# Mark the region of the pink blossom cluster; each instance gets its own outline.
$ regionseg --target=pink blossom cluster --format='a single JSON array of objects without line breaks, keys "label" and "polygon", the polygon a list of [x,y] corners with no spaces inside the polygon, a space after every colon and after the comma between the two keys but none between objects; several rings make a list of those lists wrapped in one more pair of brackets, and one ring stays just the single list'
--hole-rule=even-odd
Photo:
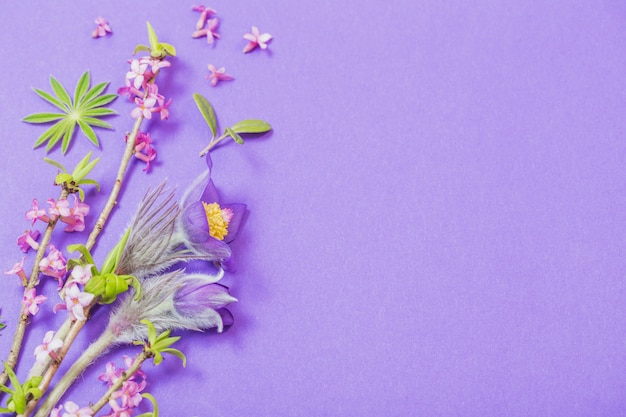
[{"label": "pink blossom cluster", "polygon": [[58,286],[60,289],[63,285],[63,281],[67,272],[66,266],[67,262],[61,251],[57,249],[52,243],[48,247],[49,251],[48,255],[39,262],[39,266],[40,272],[44,275],[52,277],[58,281]]},{"label": "pink blossom cluster", "polygon": [[[74,193],[74,205],[70,208],[70,202],[66,199],[47,199],[49,206],[48,212],[40,207],[37,199],[33,199],[31,210],[26,212],[25,217],[27,220],[31,220],[33,225],[37,219],[46,223],[58,219],[68,225],[64,230],[67,232],[82,231],[85,229],[85,217],[89,212],[89,205],[80,201]],[[32,249],[38,249],[31,245]],[[20,244],[20,248],[25,251],[22,247]]]},{"label": "pink blossom cluster", "polygon": [[68,310],[73,319],[81,321],[86,320],[84,309],[90,305],[94,299],[94,295],[83,290],[84,286],[91,279],[92,275],[91,269],[93,264],[86,264],[84,265],[75,265],[73,268],[68,280],[63,297],[64,302],[56,304],[53,309],[55,313],[60,310]]},{"label": "pink blossom cluster", "polygon": [[129,60],[130,68],[125,77],[125,86],[118,89],[118,94],[123,95],[128,95],[130,101],[134,101],[136,106],[131,112],[131,117],[136,118],[143,117],[147,119],[151,119],[153,113],[159,113],[162,121],[169,118],[169,109],[172,99],[166,101],[164,96],[158,93],[158,85],[154,82],[157,73],[160,69],[171,66],[170,62],[150,57],[140,57],[142,58]]},{"label": "pink blossom cluster", "polygon": [[[151,162],[156,159],[157,153],[155,149],[153,148],[150,133],[143,132],[139,131],[136,137],[134,152],[134,156],[138,159],[146,163],[146,167],[142,170],[145,172],[149,170]],[[128,141],[128,136],[127,134],[124,141]]]},{"label": "pink blossom cluster", "polygon": [[94,24],[95,22],[97,26],[95,29],[92,33],[92,37],[95,38],[103,37],[107,35],[108,33],[112,33],[112,30],[107,20],[102,17],[99,17],[95,19]]},{"label": "pink blossom cluster", "polygon": [[[112,411],[104,417],[124,417],[131,416],[135,407],[139,405],[143,398],[141,392],[146,388],[146,376],[143,371],[138,370],[126,381],[122,383],[121,388],[113,393],[109,402]],[[107,384],[108,388],[112,386],[122,378],[122,374],[133,365],[133,359],[124,355],[124,362],[127,369],[117,369],[112,361],[105,366],[105,372],[100,375],[99,379]]]},{"label": "pink blossom cluster", "polygon": [[[80,407],[75,403],[71,401],[65,401],[64,405],[60,405],[52,410],[50,417],[89,417],[93,416],[93,412],[90,407]],[[61,413],[64,409],[66,412]]]}]

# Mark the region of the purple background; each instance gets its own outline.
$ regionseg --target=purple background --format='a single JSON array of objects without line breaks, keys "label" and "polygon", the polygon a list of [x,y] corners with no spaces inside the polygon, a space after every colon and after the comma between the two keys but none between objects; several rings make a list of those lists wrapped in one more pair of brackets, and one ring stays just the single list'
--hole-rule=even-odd
[{"label": "purple background", "polygon": [[[453,416],[617,416],[626,413],[625,231],[626,199],[623,194],[626,126],[626,6],[620,0],[551,2],[435,1],[360,2],[228,1],[209,3],[220,12],[222,38],[212,47],[190,36],[198,16],[183,2],[72,2],[26,2],[7,4],[0,15],[3,76],[0,80],[0,153],[6,163],[0,201],[0,253],[5,270],[22,257],[14,240],[30,224],[21,218],[35,196],[41,201],[59,194],[51,185],[55,170],[41,161],[44,149],[30,150],[43,128],[19,121],[27,114],[53,109],[29,90],[32,86],[48,90],[50,73],[70,87],[87,68],[95,81],[112,81],[111,93],[122,83],[134,45],[147,42],[145,19],[153,24],[161,40],[175,44],[180,54],[159,80],[160,92],[174,99],[170,121],[147,123],[159,155],[153,170],[146,176],[138,160],[132,164],[126,189],[95,254],[100,260],[118,237],[146,187],[167,178],[180,192],[203,170],[204,162],[195,155],[208,141],[208,129],[194,105],[191,94],[198,91],[213,102],[222,128],[242,118],[257,117],[270,121],[275,131],[240,147],[233,143],[214,151],[215,179],[225,201],[248,203],[248,219],[233,246],[239,267],[224,280],[240,301],[232,308],[237,324],[227,334],[185,334],[180,344],[190,363],[184,371],[174,357],[156,369],[148,365],[149,391],[159,399],[163,416],[412,415]],[[116,131],[99,131],[102,152],[79,136],[65,158],[57,148],[49,156],[72,167],[89,149],[104,157],[93,174],[102,184],[103,194],[87,193],[97,214],[122,152],[124,132],[131,128],[131,104],[120,97],[112,106],[121,115],[110,119]],[[13,277],[5,277],[0,296],[7,328],[0,337],[0,352],[5,358],[22,294]],[[96,379],[108,359],[121,363],[120,354],[135,352],[125,348],[100,361],[67,397],[82,404],[96,400],[105,390]],[[243,35],[253,24],[275,36],[269,50],[242,55]],[[65,318],[43,310],[28,339],[21,373],[45,331]],[[204,78],[209,63],[226,68],[236,79],[211,88]],[[109,19],[114,35],[94,41],[89,35],[99,14]],[[107,318],[102,308],[87,335],[96,335]],[[60,247],[83,240],[83,236],[57,234]],[[55,303],[53,282],[45,283],[51,306]],[[82,338],[74,354],[88,343]]]}]

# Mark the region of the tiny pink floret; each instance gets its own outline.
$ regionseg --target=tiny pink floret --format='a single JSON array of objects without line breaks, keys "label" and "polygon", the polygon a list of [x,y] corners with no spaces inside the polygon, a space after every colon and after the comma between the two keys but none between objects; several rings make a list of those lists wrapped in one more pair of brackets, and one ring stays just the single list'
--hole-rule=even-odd
[{"label": "tiny pink floret", "polygon": [[36,241],[40,235],[40,232],[36,230],[35,231],[27,230],[17,238],[17,245],[19,246],[20,250],[26,253],[31,249],[38,250],[39,248],[39,243]]},{"label": "tiny pink floret", "polygon": [[235,78],[230,75],[225,73],[225,66],[218,69],[213,65],[209,63],[208,68],[211,72],[211,74],[207,75],[206,78],[211,80],[210,83],[212,87],[215,87],[219,81],[229,81]]},{"label": "tiny pink floret", "polygon": [[94,21],[97,25],[96,29],[92,32],[92,37],[95,38],[103,37],[107,35],[107,33],[112,33],[112,30],[107,20],[102,17],[98,17]]},{"label": "tiny pink floret", "polygon": [[258,47],[262,49],[266,49],[268,47],[268,43],[272,40],[272,36],[268,33],[261,34],[257,26],[252,26],[251,33],[246,33],[242,37],[250,42],[243,48],[243,53],[247,53],[253,50]]},{"label": "tiny pink floret", "polygon": [[46,276],[50,276],[58,280],[59,288],[62,288],[63,280],[66,274],[66,266],[67,262],[60,251],[56,249],[54,245],[50,244],[49,247],[50,251],[48,255],[41,260],[39,264],[40,272]]},{"label": "tiny pink floret", "polygon": [[47,298],[46,296],[36,294],[36,289],[32,288],[24,293],[23,300],[23,314],[29,313],[34,316],[39,310],[39,304],[43,303]]},{"label": "tiny pink floret", "polygon": [[56,350],[63,346],[63,341],[55,337],[54,331],[50,330],[44,335],[43,343],[35,348],[34,354],[36,357],[36,361],[41,364],[45,364],[48,358],[50,357],[54,358],[56,355]]},{"label": "tiny pink floret", "polygon": [[37,219],[48,223],[50,219],[48,217],[45,210],[40,208],[37,199],[33,199],[32,205],[30,210],[26,212],[25,217],[28,220],[32,220],[32,224],[33,226]]}]

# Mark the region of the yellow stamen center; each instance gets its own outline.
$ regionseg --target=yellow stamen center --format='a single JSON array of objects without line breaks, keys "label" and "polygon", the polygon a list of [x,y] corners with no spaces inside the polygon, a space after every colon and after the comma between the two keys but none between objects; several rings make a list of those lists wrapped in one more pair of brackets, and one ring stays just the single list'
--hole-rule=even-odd
[{"label": "yellow stamen center", "polygon": [[202,202],[204,207],[208,223],[210,236],[222,241],[228,233],[228,227],[229,221],[224,217],[223,211],[218,203],[208,203]]}]

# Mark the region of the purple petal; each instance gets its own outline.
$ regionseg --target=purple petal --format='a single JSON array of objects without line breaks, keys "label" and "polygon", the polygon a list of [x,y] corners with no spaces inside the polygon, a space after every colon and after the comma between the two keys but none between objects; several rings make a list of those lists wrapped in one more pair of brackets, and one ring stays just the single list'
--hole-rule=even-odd
[{"label": "purple petal", "polygon": [[216,188],[212,180],[209,180],[209,181],[200,198],[201,201],[208,203],[219,203],[219,196]]},{"label": "purple petal", "polygon": [[186,191],[181,200],[181,205],[182,209],[184,209],[191,204],[199,201],[205,189],[210,181],[210,169],[208,169],[194,180],[194,181]]},{"label": "purple petal", "polygon": [[240,227],[246,210],[246,204],[234,203],[236,204],[224,204],[223,207],[232,210],[233,216],[231,220],[228,225],[228,234],[225,236],[224,241],[225,243],[229,243],[236,238],[238,232]]},{"label": "purple petal", "polygon": [[232,314],[229,310],[225,308],[222,308],[216,311],[220,314],[223,324],[223,330],[225,331],[229,329],[234,323],[234,318]]}]

